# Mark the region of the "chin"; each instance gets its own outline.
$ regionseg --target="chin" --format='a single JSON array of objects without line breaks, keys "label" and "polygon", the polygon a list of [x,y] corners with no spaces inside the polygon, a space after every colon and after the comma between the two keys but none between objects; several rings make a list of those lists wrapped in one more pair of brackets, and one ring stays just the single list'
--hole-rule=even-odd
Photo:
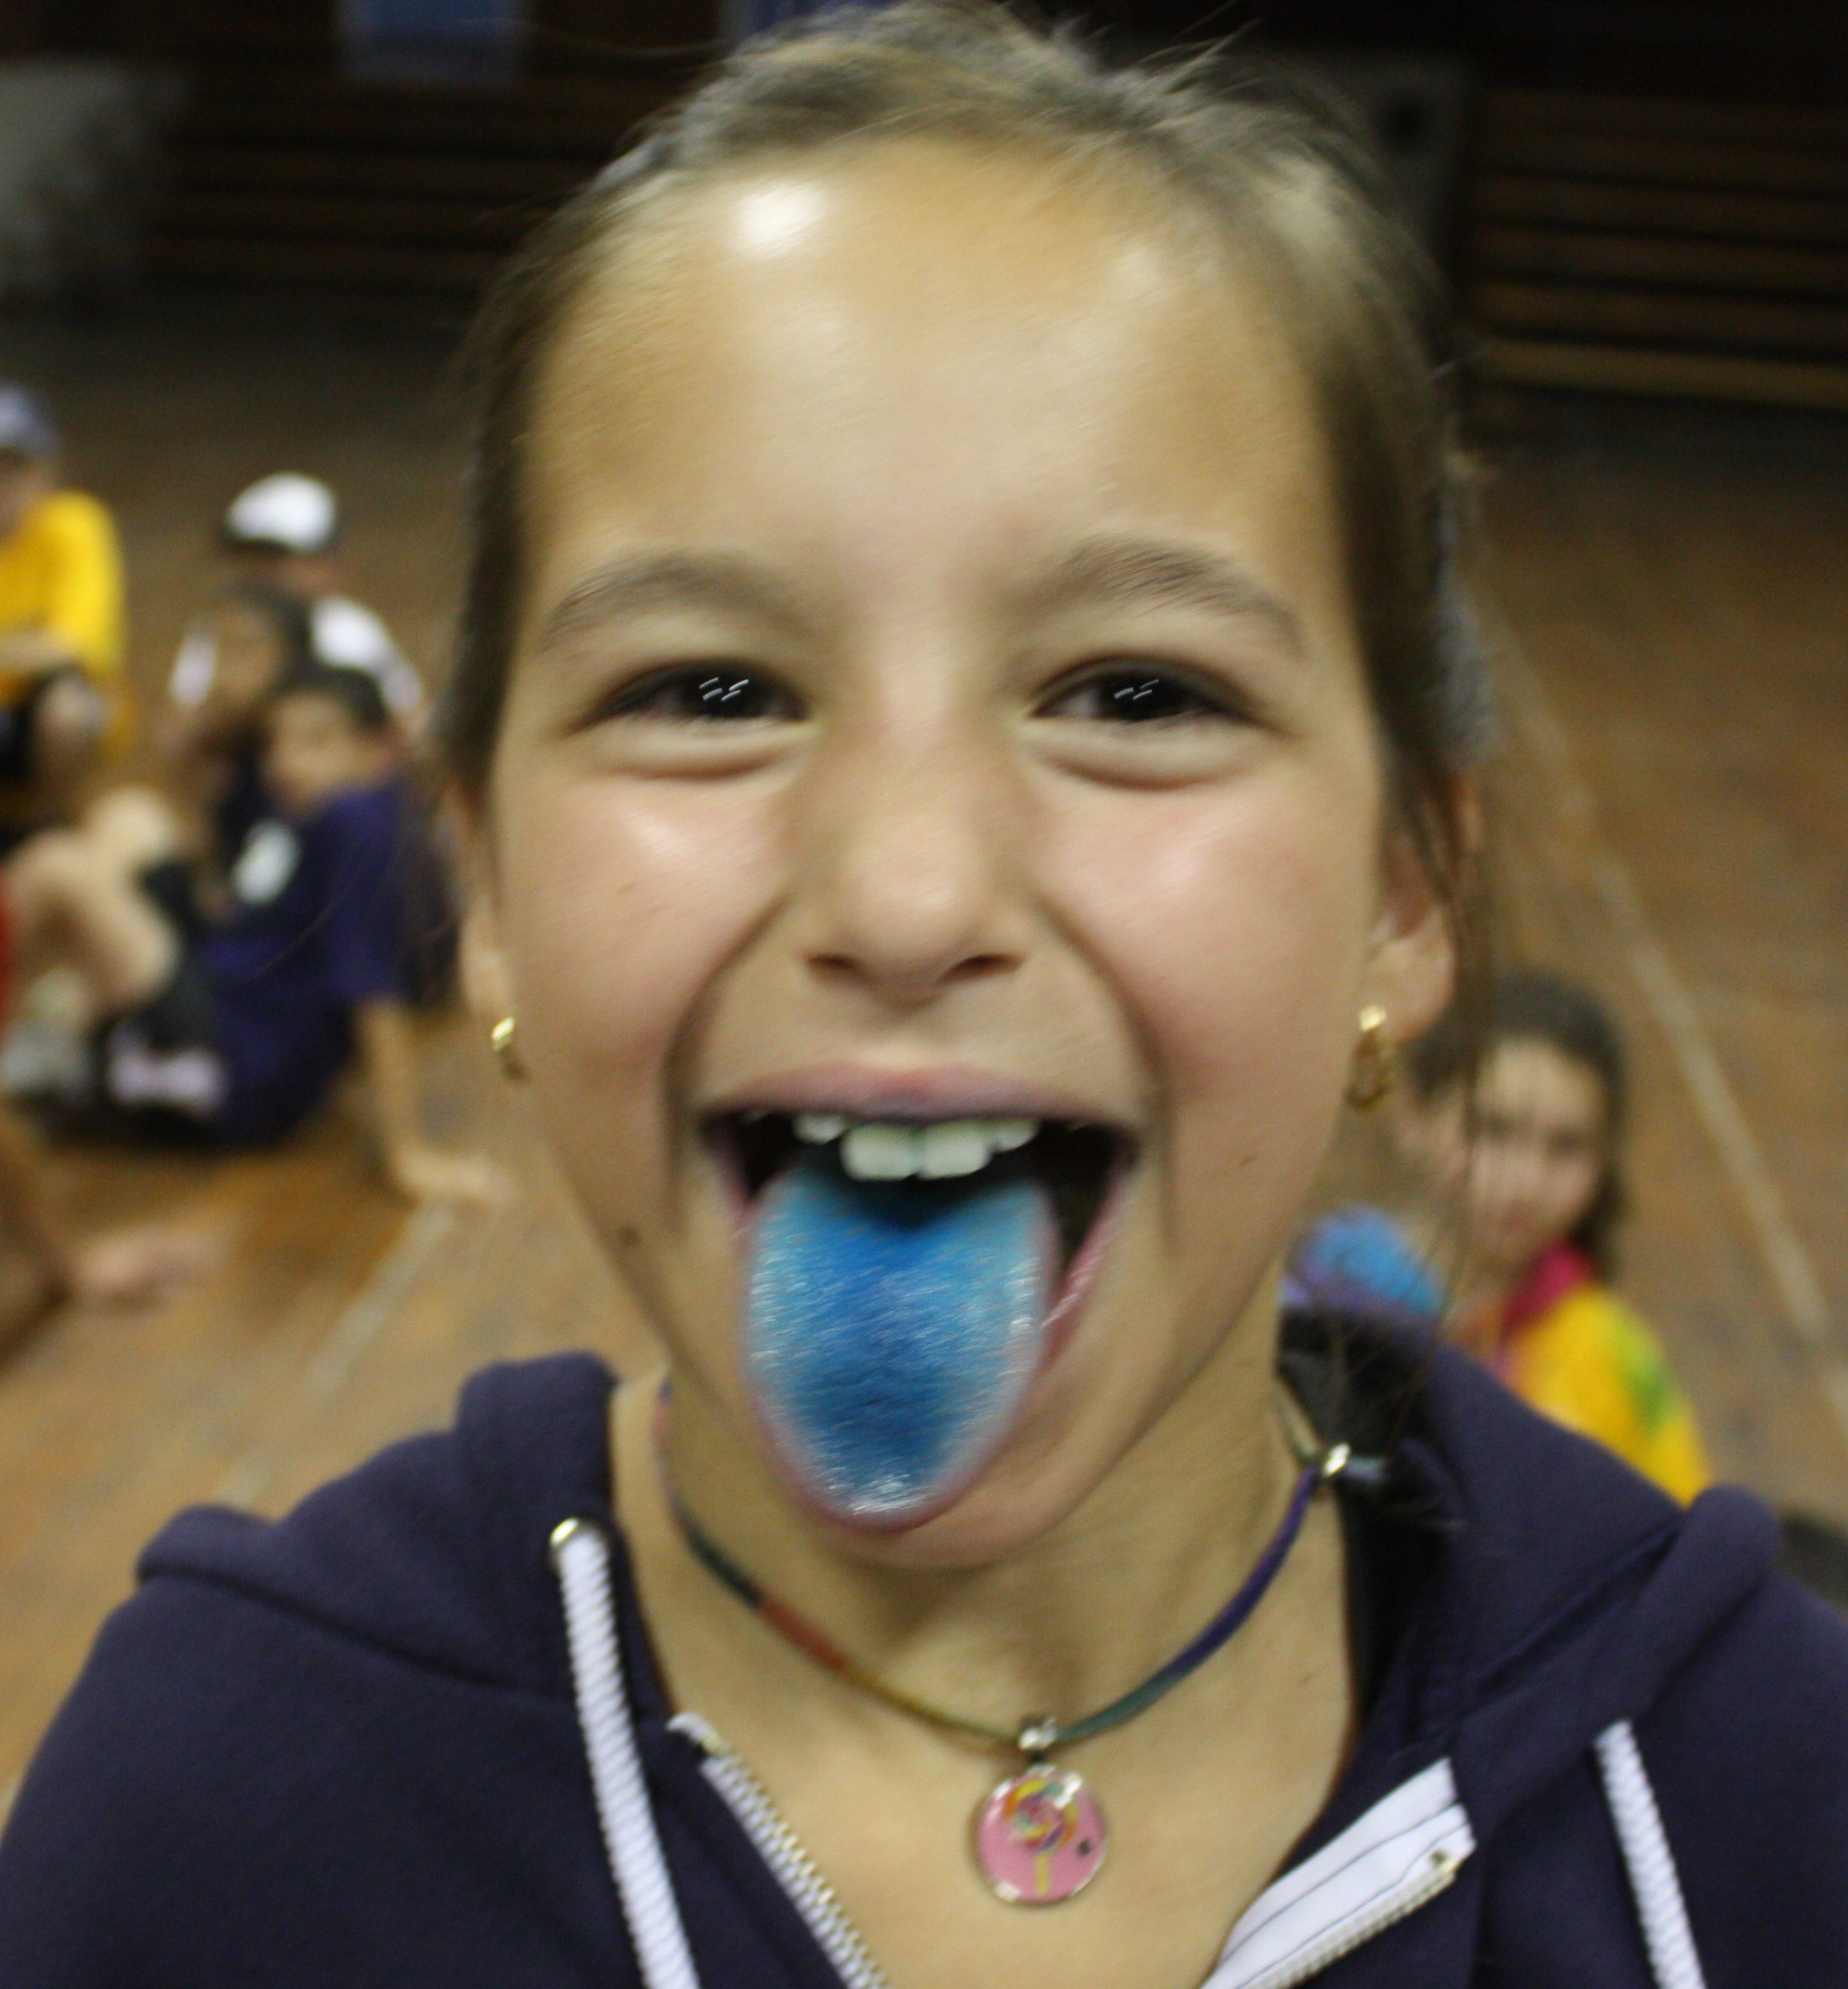
[{"label": "chin", "polygon": [[889,1567],[955,1572],[986,1567],[1021,1555],[1053,1533],[1077,1510],[1108,1474],[1115,1457],[1090,1455],[1073,1432],[1065,1442],[1036,1442],[1029,1456],[1003,1458],[975,1484],[935,1515],[904,1530],[870,1530],[832,1526],[833,1537],[858,1558]]}]

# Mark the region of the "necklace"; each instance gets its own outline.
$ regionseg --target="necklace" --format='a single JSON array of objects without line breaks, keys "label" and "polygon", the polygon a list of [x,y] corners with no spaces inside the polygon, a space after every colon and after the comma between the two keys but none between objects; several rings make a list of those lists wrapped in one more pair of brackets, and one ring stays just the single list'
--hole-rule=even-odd
[{"label": "necklace", "polygon": [[667,1468],[665,1438],[669,1398],[664,1388],[657,1399],[654,1428],[656,1462],[665,1499],[689,1550],[717,1580],[778,1633],[823,1669],[894,1709],[941,1730],[1018,1751],[1025,1764],[999,1783],[978,1808],[971,1827],[975,1860],[990,1889],[1007,1903],[1043,1906],[1072,1897],[1094,1878],[1105,1859],[1110,1832],[1100,1805],[1082,1775],[1051,1758],[1053,1754],[1114,1730],[1153,1706],[1229,1641],[1260,1601],[1294,1546],[1314,1491],[1339,1475],[1350,1459],[1345,1443],[1317,1452],[1305,1442],[1300,1412],[1283,1398],[1286,1430],[1301,1468],[1282,1520],[1256,1564],[1229,1601],[1191,1642],[1144,1680],[1100,1709],[1068,1722],[1046,1713],[1029,1716],[1010,1730],[931,1706],[868,1672],[816,1627],[755,1581],[700,1528],[680,1496]]}]

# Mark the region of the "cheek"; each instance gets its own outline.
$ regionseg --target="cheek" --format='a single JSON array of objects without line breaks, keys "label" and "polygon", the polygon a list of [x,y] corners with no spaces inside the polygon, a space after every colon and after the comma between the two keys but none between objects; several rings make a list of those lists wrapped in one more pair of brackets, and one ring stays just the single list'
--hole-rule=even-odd
[{"label": "cheek", "polygon": [[1228,1174],[1242,1174],[1267,1161],[1297,1173],[1319,1159],[1352,1055],[1361,979],[1375,903],[1374,827],[1365,805],[1328,808],[1316,782],[1283,778],[1207,795],[1125,797],[1112,809],[1076,812],[1063,823],[1054,869],[1063,882],[1063,907],[1139,1029],[1170,1133],[1177,1174],[1216,1195]]},{"label": "cheek", "polygon": [[1555,1168],[1550,1184],[1551,1225],[1563,1234],[1571,1232],[1588,1212],[1598,1193],[1603,1171],[1602,1162],[1590,1159],[1561,1163]]},{"label": "cheek", "polygon": [[713,980],[749,936],[775,889],[778,836],[761,799],[741,792],[616,780],[551,779],[533,773],[504,783],[514,805],[501,817],[497,858],[504,940],[527,1058],[541,1092],[569,1103],[563,1127],[583,1132],[612,1111],[629,1121],[657,1109],[676,1050]]}]

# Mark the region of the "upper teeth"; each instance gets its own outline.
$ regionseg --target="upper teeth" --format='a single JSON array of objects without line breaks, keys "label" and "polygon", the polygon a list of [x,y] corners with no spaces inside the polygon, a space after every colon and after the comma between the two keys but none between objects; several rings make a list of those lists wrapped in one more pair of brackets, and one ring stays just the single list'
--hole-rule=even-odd
[{"label": "upper teeth", "polygon": [[851,1122],[843,1116],[829,1113],[811,1113],[796,1115],[793,1124],[799,1139],[807,1144],[826,1144],[844,1135]]},{"label": "upper teeth", "polygon": [[840,1139],[842,1165],[848,1175],[856,1179],[893,1181],[912,1177],[942,1178],[973,1174],[985,1167],[996,1153],[1012,1151],[1029,1143],[1039,1130],[1037,1121],[1024,1119],[991,1118],[957,1120],[921,1125],[886,1122],[851,1122],[842,1115],[817,1113],[796,1115],[794,1124],[798,1137],[806,1144],[824,1144]]}]

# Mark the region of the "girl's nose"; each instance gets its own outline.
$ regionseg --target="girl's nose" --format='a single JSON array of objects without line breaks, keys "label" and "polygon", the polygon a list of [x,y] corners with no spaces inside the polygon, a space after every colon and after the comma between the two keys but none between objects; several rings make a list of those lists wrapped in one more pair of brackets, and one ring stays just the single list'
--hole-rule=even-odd
[{"label": "girl's nose", "polygon": [[1537,1200],[1545,1186],[1547,1165],[1545,1154],[1532,1140],[1522,1140],[1510,1143],[1502,1160],[1501,1185],[1505,1197],[1527,1205]]},{"label": "girl's nose", "polygon": [[980,768],[967,753],[939,752],[894,764],[870,754],[839,771],[811,824],[805,867],[809,882],[803,954],[812,972],[829,981],[857,984],[882,1000],[907,1007],[927,1004],[949,986],[1013,972],[1023,961],[1026,915],[1012,889],[1020,832],[1005,795],[1005,774]]}]

